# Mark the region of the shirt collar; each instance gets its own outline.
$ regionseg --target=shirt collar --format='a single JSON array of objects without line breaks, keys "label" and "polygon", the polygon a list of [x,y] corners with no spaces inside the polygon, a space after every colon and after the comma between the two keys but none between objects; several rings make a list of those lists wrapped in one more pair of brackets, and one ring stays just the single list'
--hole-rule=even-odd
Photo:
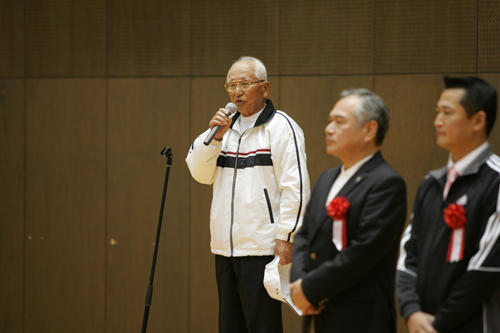
[{"label": "shirt collar", "polygon": [[346,170],[344,164],[342,164],[341,169],[341,174],[351,177],[369,160],[375,155],[373,154],[366,157],[355,164]]},{"label": "shirt collar", "polygon": [[448,160],[447,169],[454,167],[458,174],[462,175],[467,168],[477,159],[479,155],[485,151],[489,146],[488,142],[486,140],[485,142],[475,149],[459,160],[458,162],[454,163],[452,158],[452,154],[450,152]]}]

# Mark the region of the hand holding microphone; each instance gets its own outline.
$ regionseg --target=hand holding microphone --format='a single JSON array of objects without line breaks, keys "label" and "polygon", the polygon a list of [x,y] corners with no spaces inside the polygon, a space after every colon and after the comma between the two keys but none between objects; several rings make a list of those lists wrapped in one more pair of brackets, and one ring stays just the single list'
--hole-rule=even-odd
[{"label": "hand holding microphone", "polygon": [[233,103],[228,103],[225,107],[225,109],[220,109],[212,119],[209,124],[215,123],[211,130],[209,134],[203,142],[205,145],[209,145],[210,143],[223,128],[224,128],[220,136],[220,139],[224,135],[231,122],[232,121],[228,121],[230,115],[237,111],[237,106]]}]

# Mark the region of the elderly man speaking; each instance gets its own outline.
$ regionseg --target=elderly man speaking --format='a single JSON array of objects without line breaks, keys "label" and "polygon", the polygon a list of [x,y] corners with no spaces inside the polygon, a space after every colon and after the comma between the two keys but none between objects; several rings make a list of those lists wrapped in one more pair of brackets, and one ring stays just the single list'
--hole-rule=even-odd
[{"label": "elderly man speaking", "polygon": [[203,144],[211,130],[200,135],[193,143],[186,159],[191,174],[196,181],[205,184],[213,184],[213,197],[210,217],[211,249],[214,254],[219,301],[219,332],[282,332],[281,303],[268,295],[263,283],[265,266],[278,254],[281,264],[290,263],[294,235],[300,227],[302,215],[310,193],[309,177],[307,172],[304,136],[299,126],[284,112],[276,110],[268,96],[270,87],[265,66],[260,60],[252,57],[242,57],[233,64],[228,73],[225,88],[238,111],[230,118],[225,109],[219,109],[209,123],[209,127],[220,126],[220,131],[207,146]]}]

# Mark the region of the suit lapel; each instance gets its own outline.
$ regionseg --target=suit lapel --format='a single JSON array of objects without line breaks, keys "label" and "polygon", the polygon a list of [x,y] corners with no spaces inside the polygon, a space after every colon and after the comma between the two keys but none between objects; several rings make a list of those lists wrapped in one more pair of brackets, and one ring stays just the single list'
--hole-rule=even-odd
[{"label": "suit lapel", "polygon": [[[353,175],[339,192],[336,197],[347,197],[351,191],[364,182],[369,175],[370,171],[384,161],[379,150],[370,160],[369,160]],[[329,215],[328,217],[327,211],[325,206],[327,197],[333,183],[338,176],[340,172],[340,166],[333,175],[333,178],[327,182],[325,180],[325,188],[322,188],[321,194],[319,197],[321,208],[321,214],[318,214],[318,218],[317,222],[314,226],[312,237],[314,237],[316,232],[320,229],[320,226],[324,223],[333,223]]]},{"label": "suit lapel", "polygon": [[339,197],[345,197],[355,188],[360,184],[362,184],[364,180],[368,177],[371,170],[380,164],[383,160],[380,151],[379,151],[369,160],[353,175],[339,192],[337,195]]}]

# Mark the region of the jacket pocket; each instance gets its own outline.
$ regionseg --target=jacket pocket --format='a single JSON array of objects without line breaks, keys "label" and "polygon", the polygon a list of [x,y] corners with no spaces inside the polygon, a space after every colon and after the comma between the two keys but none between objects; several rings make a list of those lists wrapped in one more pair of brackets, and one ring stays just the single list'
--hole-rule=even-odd
[{"label": "jacket pocket", "polygon": [[269,213],[270,218],[270,222],[273,223],[274,223],[273,213],[272,210],[271,203],[269,197],[268,192],[266,188],[264,188],[264,192],[266,200]]}]

